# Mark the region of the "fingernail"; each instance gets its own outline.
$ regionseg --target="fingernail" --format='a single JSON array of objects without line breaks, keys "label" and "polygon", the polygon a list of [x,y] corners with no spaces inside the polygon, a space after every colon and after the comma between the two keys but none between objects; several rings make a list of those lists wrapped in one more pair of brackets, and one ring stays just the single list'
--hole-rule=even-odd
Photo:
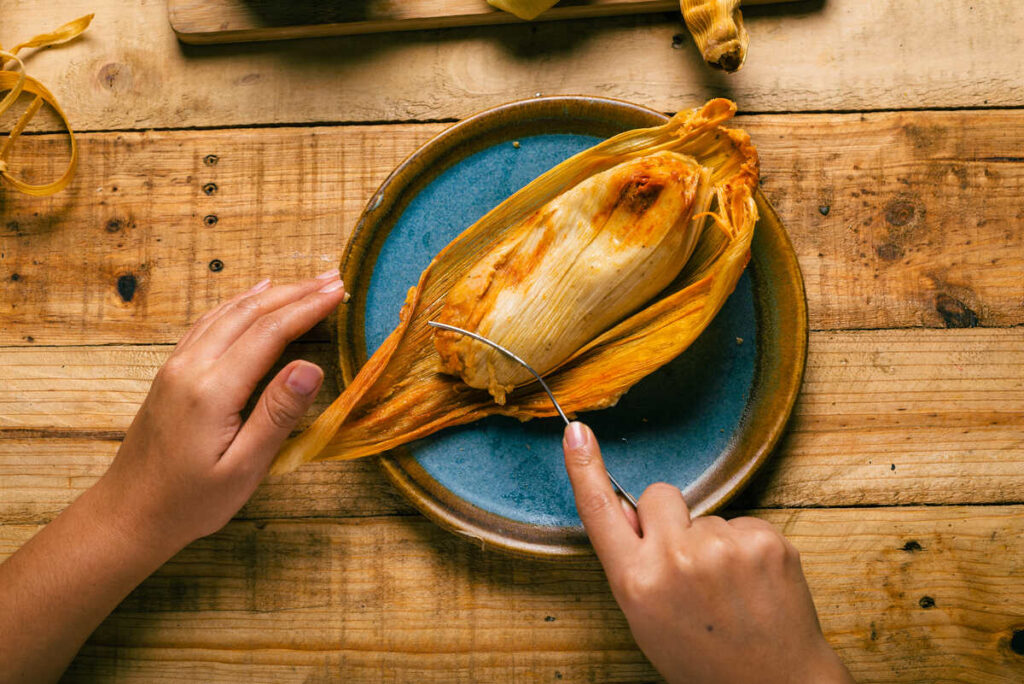
[{"label": "fingernail", "polygon": [[351,297],[349,292],[346,292],[343,297],[342,301],[346,303],[350,302]]},{"label": "fingernail", "polygon": [[634,511],[633,507],[626,499],[619,495],[619,500],[622,510],[628,515]]},{"label": "fingernail", "polygon": [[263,291],[268,288],[271,282],[272,281],[268,278],[262,280],[248,290],[246,294],[255,294]]},{"label": "fingernail", "polygon": [[335,268],[316,276],[316,279],[322,280],[326,280],[333,279],[339,277],[340,273],[339,268]]},{"label": "fingernail", "polygon": [[335,280],[326,285],[319,290],[320,293],[328,293],[336,291],[344,287],[343,281],[339,280]]},{"label": "fingernail", "polygon": [[294,367],[287,378],[285,383],[288,388],[295,393],[301,396],[308,396],[314,393],[318,388],[323,376],[322,370],[316,365],[309,363],[301,363]]},{"label": "fingernail", "polygon": [[565,448],[572,450],[583,448],[589,441],[590,430],[584,424],[574,421],[567,426],[564,438],[565,444]]}]

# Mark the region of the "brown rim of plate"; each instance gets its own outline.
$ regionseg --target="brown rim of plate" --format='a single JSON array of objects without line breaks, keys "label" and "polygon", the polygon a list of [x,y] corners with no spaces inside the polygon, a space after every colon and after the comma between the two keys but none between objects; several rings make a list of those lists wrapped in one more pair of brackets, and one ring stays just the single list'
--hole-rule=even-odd
[{"label": "brown rim of plate", "polygon": [[[550,96],[517,101],[480,112],[444,130],[405,159],[372,196],[358,222],[340,263],[343,280],[354,298],[338,315],[336,327],[342,387],[349,383],[366,360],[365,331],[366,290],[382,244],[411,199],[446,168],[491,145],[541,133],[570,133],[609,137],[624,130],[660,125],[668,119],[662,114],[624,101],[584,96]],[[721,508],[742,488],[773,451],[783,433],[801,385],[807,352],[807,311],[802,276],[787,233],[771,205],[758,188],[756,199],[760,215],[753,241],[751,260],[758,338],[755,373],[748,401],[734,439],[723,454],[684,492],[694,515],[711,513]],[[590,555],[593,551],[582,527],[543,527],[505,518],[468,503],[442,486],[420,466],[405,446],[379,456],[379,462],[390,481],[414,506],[439,526],[484,546],[523,556],[552,559]]]}]

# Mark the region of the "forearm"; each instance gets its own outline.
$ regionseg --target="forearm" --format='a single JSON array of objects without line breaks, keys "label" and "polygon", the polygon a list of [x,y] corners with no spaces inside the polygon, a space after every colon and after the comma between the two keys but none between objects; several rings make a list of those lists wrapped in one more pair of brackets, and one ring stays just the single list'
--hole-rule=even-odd
[{"label": "forearm", "polygon": [[119,504],[117,493],[109,491],[109,484],[101,480],[0,566],[0,682],[54,682],[65,669],[86,639],[129,592],[170,557],[176,550],[173,546],[154,541]]}]

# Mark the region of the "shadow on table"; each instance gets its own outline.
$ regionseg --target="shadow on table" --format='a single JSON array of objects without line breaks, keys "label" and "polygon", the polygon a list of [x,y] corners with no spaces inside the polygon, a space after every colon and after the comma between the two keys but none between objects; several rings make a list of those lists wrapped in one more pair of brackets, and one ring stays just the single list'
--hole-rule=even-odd
[{"label": "shadow on table", "polygon": [[[379,19],[381,10],[373,7],[380,4],[365,0],[354,2],[350,0],[324,0],[312,3],[289,0],[246,0],[249,11],[260,18],[265,26],[293,26],[356,22]],[[744,17],[791,15],[820,11],[827,0],[801,0],[797,2],[782,2],[772,5],[752,5],[743,7]],[[563,0],[563,4],[585,5],[590,3],[585,0]],[[537,22],[531,25],[540,25],[549,22]],[[625,14],[612,18],[621,20]],[[666,17],[675,13],[665,13]]]}]

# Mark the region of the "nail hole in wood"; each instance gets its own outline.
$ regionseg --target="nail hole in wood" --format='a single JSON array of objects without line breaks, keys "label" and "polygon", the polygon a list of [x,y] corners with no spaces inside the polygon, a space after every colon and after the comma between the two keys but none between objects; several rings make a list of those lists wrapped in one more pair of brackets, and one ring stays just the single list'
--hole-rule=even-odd
[{"label": "nail hole in wood", "polygon": [[131,302],[137,288],[137,281],[134,275],[128,274],[119,277],[117,281],[116,287],[119,295],[125,303]]},{"label": "nail hole in wood", "polygon": [[1014,631],[1010,641],[1011,650],[1018,655],[1024,655],[1024,629],[1018,629]]}]

